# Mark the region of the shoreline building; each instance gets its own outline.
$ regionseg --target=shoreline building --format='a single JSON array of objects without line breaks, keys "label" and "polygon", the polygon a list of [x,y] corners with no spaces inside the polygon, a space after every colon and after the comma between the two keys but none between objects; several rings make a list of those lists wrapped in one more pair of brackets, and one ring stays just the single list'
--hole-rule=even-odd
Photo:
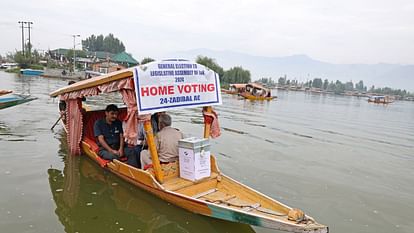
[{"label": "shoreline building", "polygon": [[[78,67],[82,66],[84,70],[92,71],[102,73],[108,73],[138,65],[140,63],[132,57],[132,55],[126,52],[122,52],[115,54],[103,51],[89,51],[77,50],[76,63]],[[51,59],[61,65],[67,65],[72,62],[73,62],[73,58],[70,53],[73,50],[69,49],[59,48],[60,49],[50,50],[48,53]]]}]

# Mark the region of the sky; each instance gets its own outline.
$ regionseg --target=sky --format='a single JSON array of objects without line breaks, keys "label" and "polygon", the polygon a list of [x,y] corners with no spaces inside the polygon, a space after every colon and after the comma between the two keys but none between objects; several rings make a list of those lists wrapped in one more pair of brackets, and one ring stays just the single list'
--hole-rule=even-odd
[{"label": "sky", "polygon": [[414,0],[350,0],[334,1],[324,0],[243,0],[239,1],[231,0],[222,1],[214,0],[177,0],[171,1],[149,0],[74,0],[70,1],[60,0],[44,0],[40,1],[30,0],[0,0],[0,39],[0,54],[21,50],[21,32],[18,21],[33,21],[33,28],[31,32],[32,43],[35,48],[42,50],[73,47],[73,35],[78,34],[82,36],[76,40],[77,48],[80,48],[80,39],[84,39],[93,34],[107,34],[112,33],[124,43],[127,51],[139,60],[145,57],[161,59],[168,54],[180,51],[202,48],[217,50],[229,50],[258,56],[279,57],[301,54],[305,54],[317,60],[340,64],[358,63],[371,64],[381,63],[414,64]]}]

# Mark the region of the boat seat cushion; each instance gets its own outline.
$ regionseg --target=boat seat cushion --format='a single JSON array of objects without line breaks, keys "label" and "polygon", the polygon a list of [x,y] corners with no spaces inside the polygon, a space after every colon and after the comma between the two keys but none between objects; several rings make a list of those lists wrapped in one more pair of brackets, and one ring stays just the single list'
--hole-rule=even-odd
[{"label": "boat seat cushion", "polygon": [[[103,110],[99,111],[90,111],[85,113],[83,117],[84,127],[84,135],[83,139],[84,141],[89,147],[92,151],[96,153],[96,158],[99,163],[102,167],[106,167],[107,163],[111,162],[110,160],[106,160],[100,157],[98,153],[99,153],[99,147],[96,142],[96,140],[94,136],[94,130],[93,130],[96,120],[100,119],[105,117],[105,112],[106,111]],[[122,122],[126,117],[127,113],[126,108],[121,108],[118,117]],[[128,159],[125,157],[121,159],[119,160],[125,162]]]},{"label": "boat seat cushion", "polygon": [[91,150],[97,154],[98,154],[99,150],[99,146],[96,144],[95,140],[87,137],[85,137],[84,140],[88,145]]},{"label": "boat seat cushion", "polygon": [[[104,109],[99,111],[89,111],[84,114],[83,119],[84,125],[83,123],[84,131],[84,138],[88,138],[96,140],[95,139],[94,134],[94,130],[93,130],[95,122],[99,119],[101,119],[105,117],[105,113]],[[127,112],[126,108],[120,108],[119,111],[118,119],[122,121],[126,120]]]}]

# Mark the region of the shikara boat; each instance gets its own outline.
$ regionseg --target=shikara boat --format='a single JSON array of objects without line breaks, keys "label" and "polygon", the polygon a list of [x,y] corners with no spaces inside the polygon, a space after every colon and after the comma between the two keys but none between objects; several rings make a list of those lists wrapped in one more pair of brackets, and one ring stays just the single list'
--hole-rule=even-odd
[{"label": "shikara boat", "polygon": [[248,84],[230,84],[229,88],[230,89],[221,91],[227,94],[235,95],[245,92],[246,88],[246,85]]},{"label": "shikara boat", "polygon": [[22,75],[26,75],[37,76],[42,74],[45,72],[42,70],[26,69],[21,69],[20,72]]},{"label": "shikara boat", "polygon": [[[173,60],[154,62],[81,81],[50,93],[50,97],[58,97],[67,103],[67,118],[65,128],[68,134],[69,149],[72,155],[80,154],[80,148],[85,155],[106,169],[130,183],[149,192],[158,197],[175,205],[195,213],[225,220],[269,228],[291,232],[302,232],[323,233],[328,232],[328,227],[318,223],[312,218],[299,210],[289,207],[223,174],[219,169],[214,156],[210,156],[211,175],[200,180],[192,181],[180,178],[178,162],[163,164],[159,161],[150,120],[150,115],[144,115],[150,112],[164,111],[166,108],[156,107],[147,108],[144,102],[149,95],[154,94],[156,100],[161,99],[161,103],[154,103],[158,105],[168,102],[170,109],[176,109],[197,106],[202,107],[205,114],[204,131],[203,138],[210,138],[212,131],[215,127],[208,115],[213,112],[211,105],[216,104],[221,104],[221,99],[218,75],[211,70],[201,65],[184,60]],[[96,120],[104,117],[104,110],[81,112],[81,98],[108,92],[120,92],[127,107],[120,110],[119,119],[124,120],[126,125],[138,119],[143,120],[149,149],[153,163],[153,167],[146,170],[136,168],[117,160],[110,161],[104,160],[97,154],[98,148],[93,135],[93,125]],[[207,84],[205,91],[211,91],[210,99],[194,98],[192,103],[184,102],[170,104],[175,100],[165,97],[167,91],[177,91],[190,83],[194,88],[198,86],[200,93],[203,89],[203,83],[194,84],[194,80],[203,81],[213,77],[213,83]],[[193,76],[175,77],[176,73],[181,74],[194,74]],[[123,133],[127,139],[131,129],[126,128]],[[161,83],[150,83],[158,77],[162,79]],[[183,66],[189,69],[170,73],[170,70],[180,70]],[[162,85],[172,84],[174,87],[164,89]],[[188,98],[177,98],[183,101]]]},{"label": "shikara boat", "polygon": [[29,95],[19,94],[9,94],[0,97],[0,109],[2,109],[14,106],[21,104],[37,99],[36,97],[33,97]]},{"label": "shikara boat", "polygon": [[368,98],[368,102],[372,103],[383,104],[388,104],[393,102],[393,99],[391,97],[387,96],[371,96]]},{"label": "shikara boat", "polygon": [[0,90],[0,96],[12,93],[12,91],[10,90]]},{"label": "shikara boat", "polygon": [[255,83],[250,83],[248,84],[247,84],[244,92],[240,93],[240,95],[246,99],[253,100],[271,100],[277,98],[276,96],[271,96],[271,90],[262,86],[262,85]]}]

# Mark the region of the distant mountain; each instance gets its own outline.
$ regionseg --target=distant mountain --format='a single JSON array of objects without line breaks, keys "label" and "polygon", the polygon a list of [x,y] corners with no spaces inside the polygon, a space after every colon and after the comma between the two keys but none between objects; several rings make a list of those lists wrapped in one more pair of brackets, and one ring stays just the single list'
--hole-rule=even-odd
[{"label": "distant mountain", "polygon": [[339,80],[343,82],[352,80],[355,83],[362,79],[369,88],[372,84],[378,87],[388,87],[405,89],[411,92],[414,92],[414,65],[384,64],[386,63],[372,64],[334,64],[315,60],[305,55],[297,55],[282,57],[271,57],[257,56],[231,51],[219,51],[207,49],[193,49],[195,50],[182,51],[169,54],[166,57],[178,57],[193,60],[199,55],[207,56],[215,59],[225,70],[235,66],[240,66],[251,71],[252,79],[256,80],[263,77],[272,77],[276,82],[278,78],[285,75],[290,79],[296,79],[300,81],[306,81],[307,79],[320,78],[334,81]]}]

